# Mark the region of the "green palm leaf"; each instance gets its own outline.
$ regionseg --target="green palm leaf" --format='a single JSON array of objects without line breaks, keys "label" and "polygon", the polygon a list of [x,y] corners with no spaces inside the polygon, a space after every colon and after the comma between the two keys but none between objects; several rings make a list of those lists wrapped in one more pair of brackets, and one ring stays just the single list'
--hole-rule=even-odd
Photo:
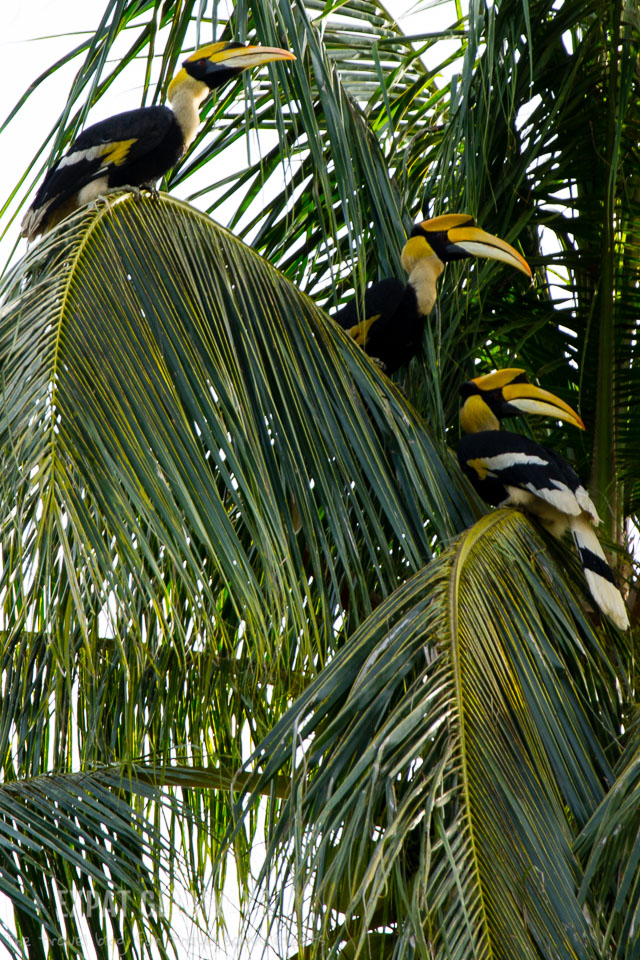
[{"label": "green palm leaf", "polygon": [[[398,559],[417,569],[431,553],[431,539],[451,536],[470,517],[455,469],[440,455],[389,382],[315,308],[260,259],[202,215],[164,197],[159,201],[115,201],[113,208],[83,213],[26,260],[4,288],[10,304],[0,330],[6,400],[0,434],[5,452],[5,488],[18,493],[19,513],[12,515],[10,538],[34,523],[33,537],[23,551],[22,565],[39,564],[43,576],[52,573],[62,549],[72,593],[79,559],[96,592],[89,609],[76,608],[88,639],[88,618],[97,615],[112,590],[119,618],[143,593],[175,643],[187,644],[186,626],[173,618],[171,592],[177,584],[197,615],[189,629],[217,632],[220,596],[227,593],[237,622],[246,619],[249,644],[264,657],[266,637],[308,630],[317,610],[317,629],[328,630],[343,588],[351,599],[350,614],[369,607],[368,588],[387,593],[396,583],[396,559],[387,549],[390,535],[396,540]],[[283,512],[284,504],[295,505],[299,521]],[[297,577],[306,568],[314,588]],[[303,646],[305,659],[317,650]]]},{"label": "green palm leaf", "polygon": [[[0,892],[12,902],[23,940],[17,942],[15,955],[34,956],[48,944],[51,956],[83,956],[83,944],[92,943],[98,957],[110,956],[110,944],[116,942],[130,957],[172,956],[169,918],[165,913],[171,883],[186,883],[186,874],[180,880],[179,861],[168,857],[170,847],[163,820],[180,820],[185,833],[194,828],[194,817],[188,806],[137,777],[134,770],[105,769],[87,773],[37,777],[0,785],[0,844],[1,848]],[[175,871],[170,882],[169,866]]]},{"label": "green palm leaf", "polygon": [[583,658],[599,686],[603,703],[616,704],[615,680],[593,632],[530,523],[515,511],[492,513],[468,531],[439,558],[397,590],[365,622],[260,745],[252,761],[264,767],[261,788],[295,756],[290,795],[274,825],[262,881],[276,922],[287,924],[294,895],[298,916],[304,917],[300,942],[332,945],[331,956],[348,943],[363,950],[373,930],[388,929],[385,956],[536,956],[585,957],[597,955],[594,935],[577,899],[581,871],[570,849],[576,824],[585,822],[612,775],[601,744],[608,743],[613,731],[590,716]]},{"label": "green palm leaf", "polygon": [[588,904],[594,917],[599,921],[604,948],[609,956],[630,960],[640,954],[640,935],[637,921],[640,908],[640,875],[638,869],[638,806],[640,795],[638,737],[637,723],[633,724],[630,736],[617,766],[615,782],[596,809],[576,841],[575,848],[585,865],[581,894]]},{"label": "green palm leaf", "polygon": [[[192,759],[232,771],[242,762],[245,724],[255,744],[270,729],[292,691],[291,668],[312,675],[340,640],[340,633],[359,623],[377,601],[432,555],[435,544],[463,528],[471,516],[461,478],[447,451],[437,448],[402,397],[365,356],[319,310],[258,256],[203,215],[172,199],[138,200],[124,196],[78,214],[41,242],[5,281],[0,343],[4,398],[0,428],[3,471],[2,584],[6,630],[1,665],[6,676],[31,678],[3,706],[2,753],[6,775],[21,783],[50,768],[67,770],[74,754],[84,762],[129,762],[152,749],[158,763],[164,758]],[[229,801],[214,792],[203,805],[222,833],[229,823]],[[23,717],[18,764],[13,764],[15,717]],[[213,837],[198,865],[201,872],[218,847]],[[54,714],[33,710],[33,703],[55,704]],[[241,856],[256,825],[236,845]]]}]

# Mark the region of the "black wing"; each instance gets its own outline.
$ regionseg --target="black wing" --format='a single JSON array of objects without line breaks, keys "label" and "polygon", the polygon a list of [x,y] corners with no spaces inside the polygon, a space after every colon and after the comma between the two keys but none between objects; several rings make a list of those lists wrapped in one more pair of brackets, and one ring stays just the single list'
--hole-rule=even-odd
[{"label": "black wing", "polygon": [[555,452],[538,444],[527,437],[505,431],[496,430],[479,432],[462,437],[458,445],[458,457],[462,468],[482,498],[489,504],[498,505],[508,497],[507,486],[525,489],[554,506],[564,514],[575,514],[587,508],[588,495],[584,489],[578,476],[569,464]]},{"label": "black wing", "polygon": [[[90,182],[103,176],[112,169],[117,169],[124,174],[140,164],[142,158],[151,157],[153,162],[147,166],[153,170],[157,169],[156,156],[177,125],[173,112],[168,107],[154,106],[125,112],[99,122],[89,127],[77,138],[64,156],[50,169],[36,195],[32,209],[37,209],[49,203],[58,206]],[[125,180],[121,183],[142,183],[146,181]],[[156,180],[164,171],[148,177]],[[171,166],[175,159],[164,169]]]},{"label": "black wing", "polygon": [[365,290],[364,305],[364,315],[358,315],[357,300],[355,296],[331,316],[344,330],[349,330],[357,325],[360,321],[386,313],[395,307],[404,294],[405,286],[398,278],[387,278],[373,284]]},{"label": "black wing", "polygon": [[416,294],[412,285],[403,283],[395,278],[388,278],[374,284],[366,290],[364,301],[364,317],[358,317],[356,297],[332,316],[368,354],[381,362],[386,373],[390,374],[409,363],[421,348],[425,318],[419,312]]}]

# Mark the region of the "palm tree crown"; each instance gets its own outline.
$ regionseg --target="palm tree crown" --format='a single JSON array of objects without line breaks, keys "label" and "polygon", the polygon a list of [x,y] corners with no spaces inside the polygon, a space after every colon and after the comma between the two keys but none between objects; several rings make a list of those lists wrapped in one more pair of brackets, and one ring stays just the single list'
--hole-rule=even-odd
[{"label": "palm tree crown", "polygon": [[[166,176],[158,198],[125,191],[77,210],[8,267],[2,278],[0,448],[2,459],[0,782],[0,890],[13,915],[0,923],[0,940],[12,956],[34,958],[137,956],[174,956],[180,934],[169,908],[182,884],[197,904],[190,919],[208,935],[223,932],[225,872],[235,862],[243,919],[287,956],[632,958],[638,953],[637,772],[634,654],[637,635],[637,570],[628,545],[638,526],[640,448],[634,414],[637,380],[640,21],[632,0],[471,3],[447,30],[432,31],[426,2],[423,33],[408,38],[384,8],[367,0],[324,4],[258,0],[233,5],[109,1],[99,28],[66,57],[79,65],[67,104],[2,212],[7,224],[50,164],[66,150],[114,79],[146,57],[143,104],[164,102],[169,80],[196,45],[235,40],[287,48],[297,59],[254,70],[250,88],[239,76],[201,109],[203,123],[190,150]],[[514,366],[580,412],[585,432],[530,421],[513,428],[558,452],[582,478],[602,519],[602,541],[627,604],[632,630],[623,635],[592,608],[576,554],[516,509],[487,510],[454,458],[462,382]],[[449,263],[417,355],[391,378],[327,315],[387,276],[406,280],[400,255],[415,222],[464,211],[527,258],[535,281],[490,261]],[[446,35],[456,48],[436,70],[423,63]],[[251,855],[267,849],[256,879]]]}]

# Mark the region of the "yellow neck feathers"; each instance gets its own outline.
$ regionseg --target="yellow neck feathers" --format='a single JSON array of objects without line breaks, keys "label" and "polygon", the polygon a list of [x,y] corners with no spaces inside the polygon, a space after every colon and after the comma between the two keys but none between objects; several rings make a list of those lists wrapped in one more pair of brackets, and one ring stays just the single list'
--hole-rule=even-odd
[{"label": "yellow neck feathers", "polygon": [[500,424],[498,420],[484,400],[481,395],[474,395],[467,398],[462,407],[460,413],[460,424],[464,433],[474,433],[489,430],[500,430]]}]

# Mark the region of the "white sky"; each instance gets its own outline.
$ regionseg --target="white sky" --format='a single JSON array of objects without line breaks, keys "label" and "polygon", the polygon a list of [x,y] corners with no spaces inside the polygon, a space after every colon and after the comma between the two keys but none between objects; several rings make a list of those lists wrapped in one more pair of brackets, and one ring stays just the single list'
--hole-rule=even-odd
[{"label": "white sky", "polygon": [[[42,71],[68,50],[71,44],[66,31],[90,30],[97,25],[104,6],[103,0],[31,0],[27,3],[8,2],[4,0],[1,18],[2,26],[0,48],[3,76],[0,85],[0,123],[4,121],[20,96]],[[30,103],[0,136],[0,148],[2,159],[2,182],[0,188],[0,205],[4,204],[43,137],[43,132],[51,127],[62,109],[75,69],[66,68],[50,79],[30,98]],[[0,244],[0,271],[4,265],[19,233],[17,222]],[[6,213],[0,222],[0,233],[4,232],[7,221]],[[23,240],[21,249],[27,249]]]}]

